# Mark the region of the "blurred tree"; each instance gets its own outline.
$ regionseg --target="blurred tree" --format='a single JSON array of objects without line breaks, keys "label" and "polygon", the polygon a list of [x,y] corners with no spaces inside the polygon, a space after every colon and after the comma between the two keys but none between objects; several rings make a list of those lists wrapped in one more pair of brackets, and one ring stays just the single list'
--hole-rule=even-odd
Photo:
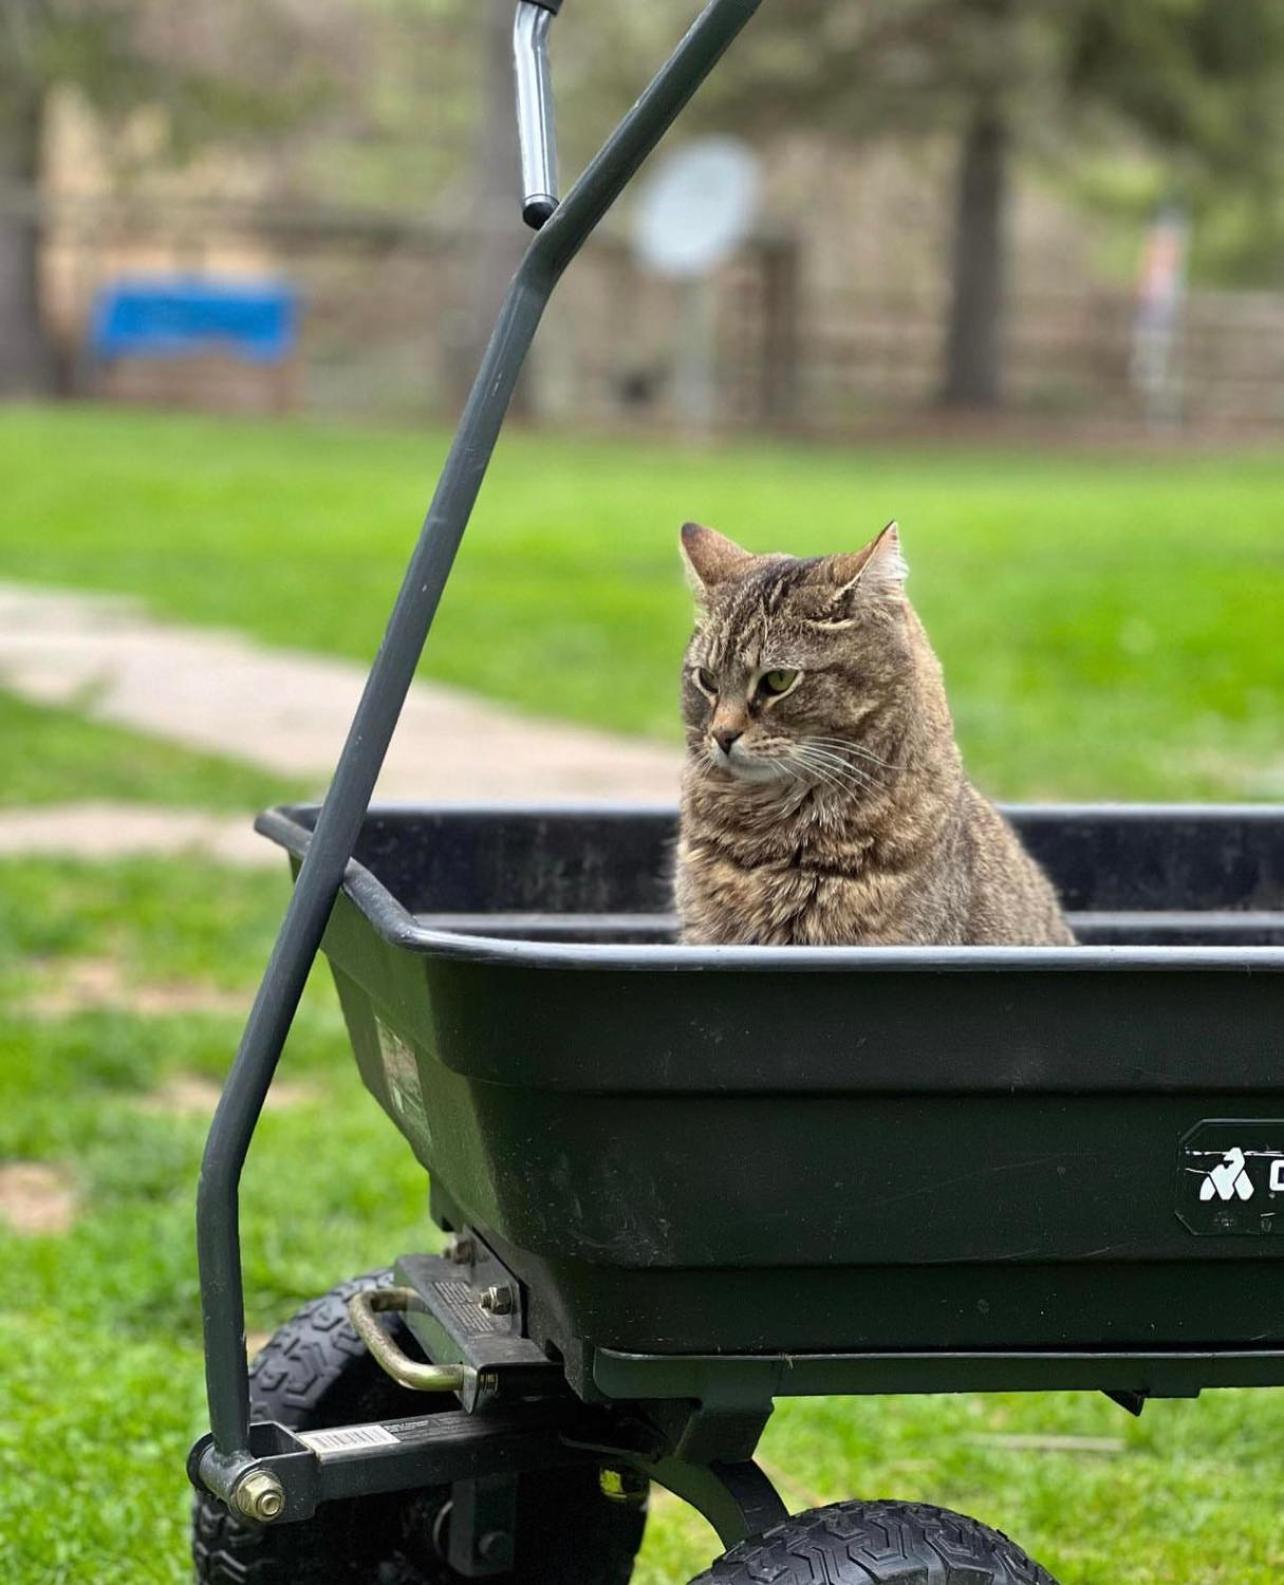
[{"label": "blurred tree", "polygon": [[1284,255],[1281,206],[1284,201],[1284,9],[1272,0],[1168,0],[1165,5],[1119,6],[1103,0],[1081,0],[1076,27],[1067,39],[1063,70],[1071,101],[1092,111],[1106,110],[1136,134],[1150,176],[1133,198],[1148,209],[1174,199],[1195,219],[1195,268],[1220,279],[1279,281]]},{"label": "blurred tree", "polygon": [[[515,125],[512,33],[514,16],[513,0],[486,0],[479,6],[481,99],[471,168],[470,219],[477,260],[470,300],[451,351],[456,404],[462,406],[480,362],[507,287],[530,237],[520,216],[520,162]],[[513,411],[520,414],[528,405],[528,386],[524,379],[514,394]]]},{"label": "blurred tree", "polygon": [[41,74],[43,6],[36,0],[8,0],[0,15],[0,394],[39,392],[52,387],[55,366],[52,351],[40,327],[37,274],[39,229],[33,190],[39,166],[43,112],[42,95],[34,85]]},{"label": "blurred tree", "polygon": [[782,124],[818,126],[847,137],[951,136],[958,145],[949,321],[940,393],[947,406],[987,408],[1001,400],[1006,211],[1013,157],[1027,155],[1064,169],[1088,147],[1145,147],[1164,163],[1169,191],[1192,205],[1247,188],[1278,195],[1284,146],[1284,7],[1276,0],[1051,0],[1034,7],[1012,0],[789,0],[788,5],[765,5],[713,90],[715,113],[735,115],[759,136]]},{"label": "blurred tree", "polygon": [[[422,0],[453,19],[453,36],[468,50],[465,74],[480,83],[466,197],[454,206],[467,214],[477,258],[469,304],[451,348],[456,400],[467,395],[507,285],[532,235],[520,219],[520,160],[515,120],[512,45],[514,0]],[[569,6],[551,34],[562,192],[636,96],[648,75],[676,44],[698,7],[697,0],[650,0],[642,8],[604,0],[594,6],[578,3]],[[529,407],[531,396],[524,377],[515,394],[514,407],[518,413]]]},{"label": "blurred tree", "polygon": [[50,108],[57,89],[74,84],[98,110],[117,118],[148,107],[161,110],[172,153],[180,158],[211,137],[249,130],[258,134],[294,123],[323,86],[297,45],[300,24],[290,0],[193,0],[179,8],[158,0],[4,0],[0,7],[0,395],[48,393],[58,384],[58,355],[40,315],[40,170]]}]

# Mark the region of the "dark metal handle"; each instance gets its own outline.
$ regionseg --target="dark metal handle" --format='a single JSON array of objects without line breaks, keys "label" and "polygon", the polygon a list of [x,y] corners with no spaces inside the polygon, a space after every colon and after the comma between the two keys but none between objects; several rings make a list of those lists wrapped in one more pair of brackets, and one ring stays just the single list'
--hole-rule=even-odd
[{"label": "dark metal handle", "polygon": [[762,0],[711,0],[684,39],[529,246],[501,310],[343,748],[207,1139],[198,1189],[196,1228],[204,1328],[206,1378],[215,1460],[230,1477],[252,1460],[249,1448],[249,1394],[239,1230],[239,1181],[259,1115],[364,819],[378,775],[484,476],[526,354],[556,282],[625,186],[760,5]]},{"label": "dark metal handle", "polygon": [[558,185],[555,123],[547,36],[556,8],[539,0],[518,0],[513,39],[517,102],[517,117],[521,157],[523,194],[522,218],[532,229],[539,230],[555,212],[558,204]]}]

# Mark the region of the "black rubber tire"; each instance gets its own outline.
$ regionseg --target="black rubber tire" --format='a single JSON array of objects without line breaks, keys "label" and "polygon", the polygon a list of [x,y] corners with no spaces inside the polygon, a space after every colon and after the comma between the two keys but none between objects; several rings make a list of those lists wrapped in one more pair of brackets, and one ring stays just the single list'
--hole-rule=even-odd
[{"label": "black rubber tire", "polygon": [[[444,1488],[323,1504],[309,1522],[261,1527],[232,1514],[214,1497],[198,1492],[194,1502],[192,1547],[197,1585],[454,1585],[463,1578],[441,1561],[434,1536],[450,1493]],[[344,1424],[422,1414],[430,1403],[456,1409],[453,1396],[435,1400],[399,1387],[371,1359],[347,1318],[346,1300],[359,1289],[388,1283],[392,1274],[383,1272],[353,1279],[307,1305],[276,1332],[251,1365],[251,1396],[255,1418],[273,1419],[295,1429],[320,1429]],[[519,1476],[515,1567],[497,1580],[512,1585],[628,1585],[645,1523],[645,1507],[617,1503],[603,1496],[594,1468],[573,1468]],[[418,1352],[403,1327],[397,1339],[408,1352]]]},{"label": "black rubber tire", "polygon": [[856,1585],[1057,1585],[1055,1580],[1004,1535],[964,1515],[928,1505],[889,1501],[849,1501],[805,1512],[730,1551],[690,1585]]}]

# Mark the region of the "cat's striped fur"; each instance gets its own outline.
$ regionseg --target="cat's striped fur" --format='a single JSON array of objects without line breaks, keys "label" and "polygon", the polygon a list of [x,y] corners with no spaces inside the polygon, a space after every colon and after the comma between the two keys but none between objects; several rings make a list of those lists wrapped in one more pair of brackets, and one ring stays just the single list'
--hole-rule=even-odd
[{"label": "cat's striped fur", "polygon": [[962,766],[938,660],[908,599],[898,531],[893,524],[860,552],[814,559],[752,555],[709,529],[687,524],[682,545],[700,610],[683,669],[683,707],[687,744],[675,889],[684,939],[691,943],[794,944],[1073,944],[1052,886],[1001,815],[969,782]]}]

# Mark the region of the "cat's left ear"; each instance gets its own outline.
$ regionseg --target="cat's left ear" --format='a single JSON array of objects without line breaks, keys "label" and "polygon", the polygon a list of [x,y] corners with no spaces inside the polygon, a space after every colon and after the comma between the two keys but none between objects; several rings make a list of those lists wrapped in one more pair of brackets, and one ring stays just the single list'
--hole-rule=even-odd
[{"label": "cat's left ear", "polygon": [[754,560],[753,555],[726,537],[700,524],[688,522],[681,528],[680,545],[689,582],[697,597],[701,597],[718,584],[743,575]]},{"label": "cat's left ear", "polygon": [[898,524],[893,520],[868,544],[858,552],[827,557],[823,565],[833,588],[832,605],[836,613],[848,609],[852,597],[859,590],[890,589],[903,587],[908,574],[908,566],[903,553]]}]

